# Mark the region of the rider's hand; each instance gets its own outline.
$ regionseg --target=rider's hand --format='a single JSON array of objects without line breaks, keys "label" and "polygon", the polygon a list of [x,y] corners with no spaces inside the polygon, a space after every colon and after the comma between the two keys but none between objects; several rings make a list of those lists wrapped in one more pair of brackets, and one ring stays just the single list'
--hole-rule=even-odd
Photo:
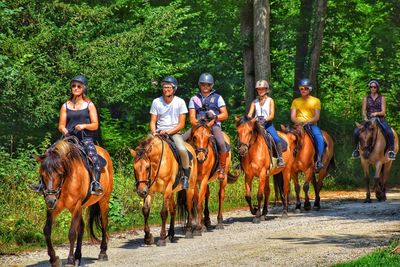
[{"label": "rider's hand", "polygon": [[75,128],[77,131],[81,131],[85,129],[86,128],[86,124],[77,124],[75,127]]},{"label": "rider's hand", "polygon": [[69,132],[67,128],[63,128],[62,130],[62,134],[65,136],[68,135]]},{"label": "rider's hand", "polygon": [[166,130],[160,130],[159,133],[159,135],[168,135],[168,131]]},{"label": "rider's hand", "polygon": [[207,111],[206,114],[207,118],[211,120],[215,119],[217,115],[211,110]]}]

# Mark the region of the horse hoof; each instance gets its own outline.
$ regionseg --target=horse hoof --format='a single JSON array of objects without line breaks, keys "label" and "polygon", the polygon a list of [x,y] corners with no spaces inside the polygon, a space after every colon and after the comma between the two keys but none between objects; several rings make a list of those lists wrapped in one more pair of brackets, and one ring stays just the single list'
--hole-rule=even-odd
[{"label": "horse hoof", "polygon": [[157,242],[157,246],[166,246],[166,241],[165,240],[161,240],[161,239]]},{"label": "horse hoof", "polygon": [[185,235],[185,239],[186,238],[190,239],[194,237],[194,234],[190,231],[186,231]]},{"label": "horse hoof", "polygon": [[260,221],[265,221],[266,220],[265,216],[267,215],[263,215],[261,216],[260,217]]},{"label": "horse hoof", "polygon": [[54,262],[52,263],[51,264],[52,267],[61,267],[61,265],[62,267],[61,262],[58,256],[56,256],[56,258]]},{"label": "horse hoof", "polygon": [[295,211],[295,213],[301,213],[301,209],[300,208],[296,208]]},{"label": "horse hoof", "polygon": [[315,204],[313,208],[315,211],[319,211],[320,210],[320,206],[315,206]]},{"label": "horse hoof", "polygon": [[261,221],[260,217],[254,217],[253,219],[253,223],[257,224],[261,222]]},{"label": "horse hoof", "polygon": [[150,234],[149,237],[146,238],[146,236],[144,241],[145,245],[150,245],[154,244],[154,238],[152,234]]},{"label": "horse hoof", "polygon": [[68,263],[63,266],[65,267],[75,267],[75,264],[72,264]]},{"label": "horse hoof", "polygon": [[305,204],[304,209],[306,211],[310,211],[311,207],[312,206],[306,206]]},{"label": "horse hoof", "polygon": [[216,225],[216,229],[219,230],[223,230],[224,229],[224,225],[221,223],[220,223]]},{"label": "horse hoof", "polygon": [[196,229],[193,231],[193,236],[202,236],[202,230]]},{"label": "horse hoof", "polygon": [[101,261],[108,261],[108,255],[105,253],[100,253],[98,257],[98,260]]},{"label": "horse hoof", "polygon": [[371,199],[366,199],[365,198],[364,203],[372,203]]},{"label": "horse hoof", "polygon": [[284,218],[288,218],[288,213],[285,209],[282,213],[282,216],[280,217]]}]

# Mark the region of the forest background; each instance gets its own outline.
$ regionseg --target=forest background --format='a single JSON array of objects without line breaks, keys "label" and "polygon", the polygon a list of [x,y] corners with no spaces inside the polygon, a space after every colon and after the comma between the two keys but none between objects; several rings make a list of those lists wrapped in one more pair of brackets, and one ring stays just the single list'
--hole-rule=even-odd
[{"label": "forest background", "polygon": [[[0,221],[0,254],[9,253],[32,246],[45,245],[41,229],[44,224],[45,210],[44,200],[27,189],[27,185],[39,181],[38,165],[32,156],[43,154],[46,148],[61,136],[57,131],[59,109],[68,97],[70,79],[77,74],[87,75],[89,82],[88,95],[97,106],[100,119],[99,143],[109,151],[113,158],[116,182],[110,209],[110,227],[113,232],[142,224],[140,213],[141,202],[134,192],[134,179],[128,147],[134,148],[149,131],[149,109],[152,99],[161,95],[160,80],[167,75],[174,75],[179,81],[178,95],[187,101],[198,91],[198,76],[204,72],[211,72],[215,79],[215,89],[225,98],[230,117],[223,124],[223,129],[231,136],[234,149],[236,145],[234,117],[243,115],[255,92],[250,82],[260,77],[268,79],[276,105],[275,127],[290,123],[290,104],[296,92],[296,81],[301,76],[311,75],[314,43],[320,39],[314,94],[320,98],[322,103],[320,127],[328,131],[335,140],[336,168],[326,180],[325,186],[329,188],[354,189],[363,187],[363,181],[359,161],[351,160],[354,122],[361,120],[361,100],[368,92],[367,83],[370,78],[377,78],[381,83],[381,92],[387,99],[387,120],[396,131],[400,131],[400,2],[396,0],[350,0],[346,1],[322,0],[263,1],[211,0],[151,1],[147,0],[59,1],[1,0],[0,5],[0,209],[2,213]],[[268,14],[266,22],[268,31],[267,72],[259,74],[248,69],[246,55],[249,48],[256,44],[257,21],[250,12],[257,3],[263,5]],[[244,205],[244,187],[242,178],[228,189],[226,207]],[[70,216],[66,213],[59,217],[55,231],[59,243],[65,239]],[[389,181],[390,185],[400,185],[400,165],[396,160]],[[318,3],[326,3],[324,18],[323,33],[318,30]],[[244,25],[254,20],[253,30],[246,32]],[[152,216],[154,222],[159,215],[156,211]],[[255,53],[255,70],[259,58]]]}]

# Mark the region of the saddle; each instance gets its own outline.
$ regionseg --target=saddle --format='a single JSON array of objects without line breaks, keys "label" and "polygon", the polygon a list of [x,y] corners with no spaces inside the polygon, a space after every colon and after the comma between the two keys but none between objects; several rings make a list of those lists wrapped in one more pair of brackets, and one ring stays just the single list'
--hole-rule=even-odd
[{"label": "saddle", "polygon": [[[168,144],[175,158],[178,163],[179,169],[178,167],[178,172],[173,185],[173,189],[175,189],[178,185],[180,181],[180,176],[181,178],[184,174],[183,168],[182,165],[182,161],[175,143],[169,135],[160,135],[159,137]],[[186,150],[188,154],[190,163],[193,159],[195,158],[189,150]]]},{"label": "saddle", "polygon": [[[271,135],[261,124],[258,126],[262,129],[260,132],[264,139],[268,147],[268,148],[270,155],[271,158],[277,158],[277,145],[275,141]],[[286,151],[288,146],[287,142],[286,141],[282,139],[283,143],[282,149],[282,153]]]}]

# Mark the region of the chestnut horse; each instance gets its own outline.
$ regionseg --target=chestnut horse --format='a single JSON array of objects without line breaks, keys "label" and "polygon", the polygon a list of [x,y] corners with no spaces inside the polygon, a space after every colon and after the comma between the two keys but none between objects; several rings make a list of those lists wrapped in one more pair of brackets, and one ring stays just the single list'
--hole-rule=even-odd
[{"label": "chestnut horse", "polygon": [[[393,161],[388,159],[388,157],[385,152],[386,140],[381,130],[377,124],[378,123],[376,119],[372,119],[361,124],[356,123],[357,128],[359,128],[359,146],[361,154],[361,163],[364,173],[364,177],[366,184],[366,198],[364,202],[371,203],[370,194],[369,164],[373,166],[375,170],[374,181],[374,190],[378,201],[386,201],[386,185],[389,173],[392,167]],[[392,129],[395,140],[395,145],[394,152],[397,153],[399,149],[398,138],[396,132]]]},{"label": "chestnut horse", "polygon": [[[100,182],[103,188],[103,194],[98,196],[90,194],[89,190],[91,179],[76,145],[77,141],[74,138],[68,137],[58,141],[48,149],[44,155],[36,158],[40,163],[40,175],[45,188],[43,193],[47,207],[47,219],[44,229],[44,233],[52,266],[61,266],[61,262],[54,249],[51,240],[52,225],[59,213],[64,209],[68,209],[71,214],[71,222],[68,236],[70,244],[67,266],[75,266],[75,259],[81,266],[81,249],[84,230],[84,223],[82,213],[83,207],[89,207],[89,217],[90,235],[92,239],[98,240],[94,233],[93,224],[96,223],[96,226],[101,229],[102,237],[100,248],[99,260],[107,260],[107,233],[109,202],[113,187],[113,171],[111,158],[106,150],[100,147],[96,146],[97,153],[106,160],[106,164],[101,173]],[[73,255],[74,245],[77,239],[75,254]]]},{"label": "chestnut horse", "polygon": [[[268,146],[263,136],[265,130],[262,125],[256,122],[256,118],[252,118],[245,116],[240,118],[236,118],[236,122],[239,144],[239,153],[241,157],[241,165],[245,175],[246,196],[245,197],[251,212],[255,217],[253,222],[258,223],[263,220],[268,212],[268,204],[270,192],[269,180],[269,176],[281,173],[283,174],[273,178],[280,178],[273,181],[278,184],[279,192],[283,192],[283,216],[287,216],[289,200],[290,173],[293,160],[293,153],[295,137],[292,133],[285,134],[278,131],[279,136],[287,143],[287,150],[282,155],[285,162],[285,166],[279,168],[273,165]],[[251,201],[252,181],[254,176],[259,177],[259,186],[257,196],[258,203],[257,207],[253,206]],[[264,198],[264,205],[261,213],[261,203]]]},{"label": "chestnut horse", "polygon": [[[334,144],[332,139],[326,131],[321,131],[326,145],[324,154],[322,160],[324,167],[317,172],[315,170],[315,166],[314,157],[316,153],[314,148],[313,141],[304,128],[305,126],[297,125],[295,126],[286,128],[282,127],[282,130],[290,132],[296,135],[297,138],[295,150],[295,157],[292,166],[291,174],[294,180],[296,196],[296,210],[298,213],[301,209],[300,192],[300,187],[298,177],[299,172],[304,172],[304,182],[303,189],[305,194],[304,207],[307,211],[311,209],[310,199],[308,194],[310,181],[312,182],[315,193],[314,210],[320,210],[320,191],[323,185],[323,180],[326,176],[329,168],[335,166],[334,159]],[[318,178],[315,177],[317,173]]]},{"label": "chestnut horse", "polygon": [[[159,246],[165,246],[167,237],[173,242],[175,234],[174,228],[175,224],[176,206],[173,193],[178,192],[178,212],[180,212],[181,219],[185,220],[186,215],[185,212],[188,212],[186,227],[186,238],[193,237],[192,230],[192,221],[194,217],[195,207],[193,203],[197,176],[197,164],[196,160],[190,160],[191,171],[189,179],[189,188],[186,190],[182,190],[182,185],[180,180],[174,188],[175,179],[181,179],[178,177],[179,165],[170,147],[164,139],[166,137],[149,135],[148,137],[141,141],[139,145],[135,150],[129,149],[134,158],[133,164],[136,180],[136,189],[139,196],[143,198],[143,206],[142,210],[145,224],[144,227],[145,236],[144,241],[146,245],[154,244],[154,240],[153,236],[150,232],[150,228],[148,222],[151,206],[151,200],[154,193],[159,192],[163,194],[163,203],[161,211],[162,227],[160,235],[160,239],[157,244]],[[170,216],[170,224],[168,236],[166,234],[166,222],[169,210]],[[186,144],[187,149],[194,155],[194,149],[188,144]]]},{"label": "chestnut horse", "polygon": [[[199,222],[196,228],[196,234],[201,236],[201,231],[206,228],[211,230],[211,221],[209,215],[209,210],[208,205],[210,192],[208,182],[218,179],[218,152],[213,148],[217,146],[210,127],[205,119],[199,119],[197,125],[191,129],[191,143],[195,149],[198,164],[197,181],[200,187],[197,203],[198,221]],[[229,180],[230,183],[233,175],[229,174],[225,176],[224,180],[220,181],[219,198],[219,205],[216,229],[223,229],[223,217],[222,213],[223,203],[225,196],[225,188]],[[226,164],[226,171],[228,170],[231,162],[231,151],[229,153]],[[225,142],[229,144],[231,139],[224,133]],[[204,217],[203,214],[203,209],[204,211]]]}]

